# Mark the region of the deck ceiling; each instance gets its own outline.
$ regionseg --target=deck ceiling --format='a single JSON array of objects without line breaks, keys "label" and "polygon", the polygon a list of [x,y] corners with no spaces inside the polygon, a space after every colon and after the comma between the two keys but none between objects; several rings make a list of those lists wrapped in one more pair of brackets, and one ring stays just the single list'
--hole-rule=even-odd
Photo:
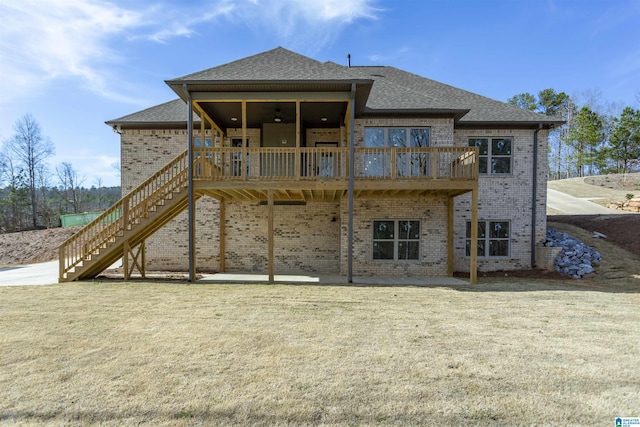
[{"label": "deck ceiling", "polygon": [[[346,189],[294,189],[288,190],[287,189],[272,190],[276,204],[288,204],[322,202],[339,202],[343,197],[347,197],[348,193]],[[380,189],[376,190],[354,190],[354,198],[413,198],[454,197],[471,191],[467,189],[437,189],[419,189],[389,190]],[[228,188],[222,189],[201,189],[196,190],[198,194],[208,196],[218,200],[233,202],[267,202],[269,190]]]},{"label": "deck ceiling", "polygon": [[[303,127],[328,127],[337,128],[343,125],[347,107],[347,102],[304,102],[300,104],[301,112],[301,123]],[[248,102],[247,107],[247,120],[246,127],[251,128],[260,128],[263,123],[273,123],[276,110],[279,110],[282,115],[283,123],[296,123],[296,104],[292,102]],[[239,128],[243,127],[242,118],[242,102],[199,102],[200,106],[211,119],[226,132],[230,128]],[[322,118],[328,119],[324,122]]]}]

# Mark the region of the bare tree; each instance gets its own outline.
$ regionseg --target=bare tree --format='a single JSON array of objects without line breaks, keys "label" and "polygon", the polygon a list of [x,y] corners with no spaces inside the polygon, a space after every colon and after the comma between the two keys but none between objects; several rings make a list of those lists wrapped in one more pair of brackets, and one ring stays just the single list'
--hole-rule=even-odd
[{"label": "bare tree", "polygon": [[68,211],[68,207],[70,203],[74,214],[80,212],[81,198],[81,186],[83,181],[78,178],[77,172],[69,162],[62,162],[56,169],[58,177],[63,188],[63,192],[65,201],[65,211]]},{"label": "bare tree", "polygon": [[40,194],[38,203],[40,216],[44,225],[49,229],[52,225],[52,220],[54,213],[50,205],[49,196],[51,184],[51,174],[48,165],[43,163],[38,168],[37,178],[38,180],[37,186]]},{"label": "bare tree", "polygon": [[2,211],[2,228],[6,231],[10,232],[17,231],[24,229],[27,216],[26,212],[28,205],[28,193],[25,174],[23,170],[17,167],[13,158],[5,149],[0,154],[0,171],[2,175],[0,178],[0,182],[6,185],[5,192],[6,193],[0,201],[0,208]]},{"label": "bare tree", "polygon": [[97,177],[96,179],[95,177],[96,196],[97,200],[97,206],[98,210],[102,210],[103,187],[103,181],[101,177]]},{"label": "bare tree", "polygon": [[6,144],[8,150],[15,158],[19,165],[26,171],[31,205],[31,217],[33,228],[37,228],[37,175],[40,167],[46,160],[50,156],[54,154],[54,147],[50,140],[42,135],[40,127],[32,115],[27,114],[16,121],[14,128],[15,134]]}]

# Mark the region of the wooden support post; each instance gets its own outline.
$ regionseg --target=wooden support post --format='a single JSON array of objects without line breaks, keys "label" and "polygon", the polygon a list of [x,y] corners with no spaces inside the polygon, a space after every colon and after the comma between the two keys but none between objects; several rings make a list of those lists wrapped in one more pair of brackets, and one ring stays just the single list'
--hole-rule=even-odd
[{"label": "wooden support post", "polygon": [[295,176],[296,180],[300,180],[301,170],[300,171],[301,155],[300,145],[301,141],[301,119],[300,115],[301,109],[300,101],[296,101],[296,140],[295,159],[294,163],[295,171]]},{"label": "wooden support post", "polygon": [[471,213],[471,225],[470,270],[470,284],[477,284],[477,257],[478,235],[478,189],[476,188],[472,190]]},{"label": "wooden support post", "polygon": [[65,246],[63,243],[59,248],[59,282],[63,281],[66,269],[66,263]]},{"label": "wooden support post", "polygon": [[454,197],[448,197],[448,216],[447,239],[448,245],[447,268],[447,274],[450,278],[453,276],[454,264]]},{"label": "wooden support post", "polygon": [[129,198],[130,197],[126,196],[122,199],[122,230],[123,232],[128,230],[129,216]]},{"label": "wooden support post", "polygon": [[274,283],[274,237],[273,208],[273,190],[268,190],[268,231],[268,267],[269,283]]},{"label": "wooden support post", "polygon": [[435,179],[438,178],[438,154],[439,154],[437,150],[434,150],[430,152],[430,173],[431,177]]},{"label": "wooden support post", "polygon": [[128,281],[130,277],[129,272],[129,259],[130,247],[129,242],[128,240],[124,242],[123,247],[123,258],[124,280]]},{"label": "wooden support post", "polygon": [[200,168],[195,171],[199,176],[199,178],[210,179],[210,178],[206,172],[206,168],[205,166],[209,164],[206,160],[205,135],[205,122],[204,117],[201,117],[200,128],[200,132],[201,140],[199,158],[201,164]]},{"label": "wooden support post", "polygon": [[220,200],[219,205],[220,209],[219,216],[219,248],[220,252],[219,271],[224,273],[226,269],[225,251],[226,239],[225,223],[226,219],[226,203],[224,200]]},{"label": "wooden support post", "polygon": [[247,144],[247,122],[246,124],[247,116],[247,106],[246,101],[242,101],[241,105],[242,113],[242,145],[241,164],[240,162],[241,170],[241,175],[243,180],[247,180],[247,169],[246,167],[248,159]]},{"label": "wooden support post", "polygon": [[146,241],[144,240],[140,243],[141,259],[141,263],[139,266],[140,271],[142,278],[146,278]]},{"label": "wooden support post", "polygon": [[[397,172],[397,156],[398,156],[395,148],[392,148],[389,155],[391,156],[390,162],[391,164],[390,176],[392,180],[396,180],[398,175]],[[380,172],[384,175],[385,175],[385,171],[384,170]],[[383,168],[386,163],[387,162],[383,162]]]}]

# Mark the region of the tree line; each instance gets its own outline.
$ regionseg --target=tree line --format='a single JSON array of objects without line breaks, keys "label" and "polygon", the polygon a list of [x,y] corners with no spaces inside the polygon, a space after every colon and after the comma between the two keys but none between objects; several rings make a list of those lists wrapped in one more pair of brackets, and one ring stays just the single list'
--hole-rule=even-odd
[{"label": "tree line", "polygon": [[13,136],[3,142],[0,152],[0,232],[10,232],[60,226],[60,215],[72,213],[92,212],[105,209],[121,198],[121,187],[104,187],[99,177],[89,189],[84,186],[84,178],[80,177],[70,162],[62,162],[52,170],[47,161],[56,151],[50,139],[43,135],[40,126],[32,115],[27,114],[15,122]]},{"label": "tree line", "polygon": [[[521,108],[562,119],[566,123],[550,131],[548,152],[549,158],[549,179],[558,179],[610,173],[627,173],[640,170],[640,109],[635,109],[629,106],[621,107],[614,104],[603,107],[599,99],[599,93],[587,92],[581,96],[569,96],[563,92],[557,92],[551,88],[540,90],[537,96],[526,92],[515,95],[508,99],[508,103]],[[640,92],[636,99],[640,105]]]}]

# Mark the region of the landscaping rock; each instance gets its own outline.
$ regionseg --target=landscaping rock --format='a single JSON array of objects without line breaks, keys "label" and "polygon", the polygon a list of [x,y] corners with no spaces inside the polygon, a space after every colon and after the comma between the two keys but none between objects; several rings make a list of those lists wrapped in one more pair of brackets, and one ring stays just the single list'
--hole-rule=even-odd
[{"label": "landscaping rock", "polygon": [[550,227],[547,230],[547,239],[544,246],[551,247],[562,247],[563,251],[558,256],[555,261],[555,268],[557,272],[579,279],[596,271],[592,264],[602,261],[602,256],[595,249],[586,245],[577,239],[565,233],[560,232]]}]

